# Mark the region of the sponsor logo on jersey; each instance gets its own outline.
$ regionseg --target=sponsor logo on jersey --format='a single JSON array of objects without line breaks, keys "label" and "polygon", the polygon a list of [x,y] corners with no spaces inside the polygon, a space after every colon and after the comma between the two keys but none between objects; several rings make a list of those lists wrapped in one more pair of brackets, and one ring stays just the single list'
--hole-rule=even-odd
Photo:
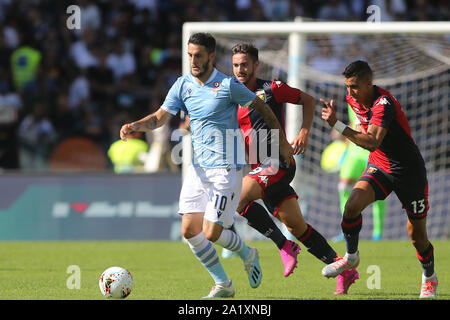
[{"label": "sponsor logo on jersey", "polygon": [[369,167],[367,171],[369,173],[374,173],[378,171],[378,169],[373,167]]},{"label": "sponsor logo on jersey", "polygon": [[259,97],[262,101],[267,102],[267,99],[266,94],[264,90],[259,90],[254,93],[258,96],[256,97]]},{"label": "sponsor logo on jersey", "polygon": [[384,97],[383,97],[379,100],[378,104],[384,105],[389,104],[388,100]]}]

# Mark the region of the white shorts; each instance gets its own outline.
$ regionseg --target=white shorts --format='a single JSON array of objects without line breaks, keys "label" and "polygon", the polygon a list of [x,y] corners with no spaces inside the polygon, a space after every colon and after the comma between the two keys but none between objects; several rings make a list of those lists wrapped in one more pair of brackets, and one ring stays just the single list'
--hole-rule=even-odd
[{"label": "white shorts", "polygon": [[240,196],[242,185],[242,169],[210,168],[203,168],[190,166],[185,176],[180,195],[179,206],[179,214],[184,214],[204,212],[204,218],[210,221],[227,228],[233,224],[235,212],[239,203]]}]

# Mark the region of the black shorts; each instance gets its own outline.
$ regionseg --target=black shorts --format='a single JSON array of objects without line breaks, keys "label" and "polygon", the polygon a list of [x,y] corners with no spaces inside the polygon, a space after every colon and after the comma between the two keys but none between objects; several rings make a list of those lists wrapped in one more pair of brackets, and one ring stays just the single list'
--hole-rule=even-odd
[{"label": "black shorts", "polygon": [[263,195],[263,201],[268,210],[275,216],[276,216],[280,207],[282,202],[290,198],[298,198],[297,192],[289,185],[294,178],[296,170],[296,165],[293,161],[287,169],[283,162],[278,166],[271,163],[267,164],[262,164],[248,173],[247,176],[257,181],[261,187]]},{"label": "black shorts", "polygon": [[420,219],[426,217],[429,209],[428,194],[428,184],[425,166],[416,168],[407,174],[389,174],[373,164],[369,163],[359,180],[369,182],[375,192],[376,200],[383,200],[393,191],[394,191],[408,215],[409,219]]}]

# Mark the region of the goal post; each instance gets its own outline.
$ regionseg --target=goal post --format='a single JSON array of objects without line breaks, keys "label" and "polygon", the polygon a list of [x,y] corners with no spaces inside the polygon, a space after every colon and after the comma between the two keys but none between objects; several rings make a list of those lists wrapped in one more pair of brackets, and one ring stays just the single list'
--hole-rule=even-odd
[{"label": "goal post", "polygon": [[[374,83],[392,92],[404,107],[412,129],[412,134],[424,156],[429,174],[431,207],[429,223],[431,227],[430,237],[443,237],[450,228],[450,218],[447,214],[450,173],[449,154],[450,137],[449,126],[450,22],[328,22],[304,21],[298,20],[290,22],[188,22],[183,25],[182,46],[182,74],[190,73],[187,46],[190,35],[197,32],[210,32],[217,40],[216,63],[219,70],[231,75],[231,46],[239,41],[252,42],[260,49],[260,66],[258,75],[264,79],[277,78],[314,96],[318,102],[308,150],[303,160],[298,161],[297,172],[292,184],[295,190],[299,193],[302,210],[308,221],[317,224],[325,236],[330,237],[339,232],[340,215],[337,186],[339,174],[324,172],[320,167],[320,158],[324,148],[332,142],[330,128],[325,126],[320,116],[320,98],[335,99],[342,110],[337,110],[339,119],[346,120],[345,89],[340,69],[336,72],[318,69],[312,62],[316,53],[328,47],[338,47],[339,55],[344,57],[357,40],[365,53],[372,53],[366,59],[374,70]],[[407,237],[404,227],[404,216],[395,196],[390,196],[386,217],[386,237],[391,238]],[[289,141],[299,132],[303,110],[298,106],[286,105],[286,133]],[[184,136],[183,168],[190,163],[190,137]],[[370,214],[366,214],[366,226],[361,238],[370,237]]]}]

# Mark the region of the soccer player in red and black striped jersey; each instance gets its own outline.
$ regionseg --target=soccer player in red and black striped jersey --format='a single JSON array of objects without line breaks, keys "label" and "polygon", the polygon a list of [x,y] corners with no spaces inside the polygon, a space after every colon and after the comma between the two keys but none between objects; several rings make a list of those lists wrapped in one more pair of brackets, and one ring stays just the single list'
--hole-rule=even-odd
[{"label": "soccer player in red and black striped jersey", "polygon": [[[239,214],[247,219],[248,224],[273,241],[279,249],[284,265],[284,276],[290,275],[297,264],[297,258],[300,248],[298,244],[286,238],[267,213],[264,207],[255,201],[261,198],[272,215],[279,219],[298,240],[304,244],[308,251],[322,261],[328,264],[336,260],[338,256],[319,232],[305,222],[297,200],[298,196],[290,184],[295,175],[296,165],[293,157],[290,164],[286,163],[281,158],[266,154],[260,150],[272,150],[277,147],[276,139],[271,139],[270,129],[259,112],[243,107],[239,107],[238,112],[239,125],[245,141],[247,154],[252,170],[244,177],[240,202],[237,210]],[[298,135],[291,143],[295,154],[302,154],[306,151],[308,144],[308,135],[313,121],[316,103],[313,97],[280,81],[260,79],[256,77],[256,72],[259,65],[257,48],[250,44],[236,44],[232,49],[232,63],[234,76],[268,104],[278,119],[284,132],[284,103],[303,105],[303,121],[301,129]],[[354,271],[342,285],[336,293],[347,293],[348,288],[356,279],[358,272]]]},{"label": "soccer player in red and black striped jersey", "polygon": [[425,164],[420,152],[411,135],[411,131],[406,117],[399,102],[387,91],[372,84],[373,75],[370,67],[365,61],[356,61],[349,64],[343,73],[348,94],[346,98],[360,122],[356,132],[336,119],[334,101],[321,100],[325,106],[322,110],[322,117],[331,126],[357,145],[370,151],[367,167],[354,187],[346,204],[341,225],[347,245],[347,253],[343,258],[325,267],[322,272],[325,276],[332,277],[347,269],[356,267],[359,262],[358,239],[362,224],[362,217],[361,212],[374,201],[385,199],[393,190],[407,212],[407,230],[423,269],[421,293],[420,298],[435,297],[438,281],[434,269],[434,252],[433,247],[428,238],[426,227],[426,218],[429,209],[428,196],[428,184]]}]

